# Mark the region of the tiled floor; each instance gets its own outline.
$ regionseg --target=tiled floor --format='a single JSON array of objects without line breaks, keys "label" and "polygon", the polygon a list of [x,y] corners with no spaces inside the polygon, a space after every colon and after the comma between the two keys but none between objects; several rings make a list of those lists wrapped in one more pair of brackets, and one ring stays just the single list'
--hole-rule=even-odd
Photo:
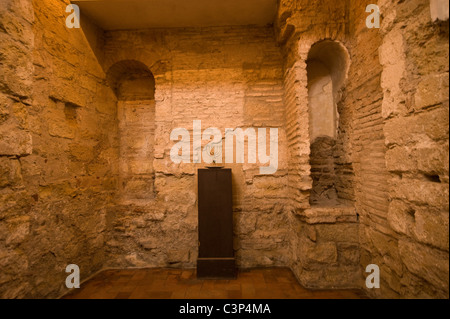
[{"label": "tiled floor", "polygon": [[315,291],[305,289],[300,286],[290,269],[266,269],[240,270],[237,280],[197,280],[195,270],[157,269],[125,270],[107,270],[100,273],[63,298],[70,299],[207,299],[361,299],[365,298],[362,292],[357,290]]}]

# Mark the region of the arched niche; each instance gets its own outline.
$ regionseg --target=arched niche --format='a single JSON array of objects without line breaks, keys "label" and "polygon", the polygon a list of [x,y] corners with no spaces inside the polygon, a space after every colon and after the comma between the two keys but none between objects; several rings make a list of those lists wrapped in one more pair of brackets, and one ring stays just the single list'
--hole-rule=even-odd
[{"label": "arched niche", "polygon": [[126,61],[121,61],[111,66],[107,73],[107,80],[119,101],[154,100],[155,94],[155,80],[153,75],[146,65],[138,61],[132,60],[124,60]]},{"label": "arched niche", "polygon": [[121,199],[128,204],[145,205],[149,199],[153,199],[154,177],[153,161],[154,157],[155,111],[155,80],[153,74],[145,64],[134,60],[125,60],[112,65],[107,74],[107,80],[118,100],[119,144],[120,149],[119,170]]},{"label": "arched niche", "polygon": [[336,158],[339,157],[337,150],[340,130],[342,129],[338,107],[347,78],[350,61],[348,52],[342,44],[329,40],[324,40],[312,46],[307,58],[308,91],[310,139],[311,147],[310,161],[311,167],[311,176],[313,180],[313,186],[310,197],[310,205],[315,206],[336,206],[345,198],[341,198],[337,185],[339,180],[339,170],[336,170]]}]

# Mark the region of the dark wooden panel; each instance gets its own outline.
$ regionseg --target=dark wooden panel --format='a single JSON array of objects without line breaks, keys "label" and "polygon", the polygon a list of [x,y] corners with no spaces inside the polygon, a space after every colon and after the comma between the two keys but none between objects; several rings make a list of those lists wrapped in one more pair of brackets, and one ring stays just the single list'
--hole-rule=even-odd
[{"label": "dark wooden panel", "polygon": [[223,259],[203,259],[199,258],[197,266],[197,277],[204,279],[233,279],[237,277],[237,270],[235,264],[235,258]]},{"label": "dark wooden panel", "polygon": [[233,257],[233,231],[232,208],[231,173],[231,169],[223,169],[215,170],[199,170],[199,181],[198,185],[199,199],[199,258],[216,258]]},{"label": "dark wooden panel", "polygon": [[232,194],[232,174],[231,169],[200,169],[198,173],[198,204],[199,210],[198,214],[199,228],[199,250],[198,273],[199,277],[221,277],[221,272],[225,278],[235,276],[233,269],[235,269],[234,264],[233,233]]}]

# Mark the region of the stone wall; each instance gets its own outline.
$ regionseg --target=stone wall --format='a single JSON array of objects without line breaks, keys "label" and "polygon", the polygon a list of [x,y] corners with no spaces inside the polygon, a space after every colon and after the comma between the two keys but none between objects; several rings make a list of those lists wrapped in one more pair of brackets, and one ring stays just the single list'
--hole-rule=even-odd
[{"label": "stone wall", "polygon": [[[278,128],[279,150],[279,166],[276,175],[262,175],[259,170],[260,164],[248,164],[247,141],[245,146],[246,154],[244,164],[222,164],[233,169],[234,212],[235,218],[235,247],[239,267],[274,266],[286,266],[289,262],[288,238],[289,232],[286,215],[284,209],[287,170],[283,104],[282,56],[275,42],[273,28],[243,27],[223,27],[219,28],[161,30],[122,32],[106,32],[104,70],[123,60],[131,60],[143,62],[153,74],[155,79],[154,123],[155,127],[154,154],[146,158],[152,163],[155,175],[153,192],[138,185],[134,192],[143,194],[139,202],[121,204],[110,211],[111,237],[107,244],[110,261],[108,265],[115,267],[195,267],[198,252],[197,231],[197,169],[208,164],[194,164],[191,151],[189,163],[174,164],[170,157],[170,151],[177,141],[170,141],[171,131],[179,127],[189,130],[191,143],[187,147],[193,151],[193,120],[201,120],[202,131],[215,126],[224,136],[226,128]],[[150,138],[149,132],[135,131],[129,138],[135,141]],[[142,125],[148,118],[135,118]],[[132,46],[137,50],[124,50]],[[202,146],[209,142],[204,140]]]},{"label": "stone wall", "polygon": [[361,288],[361,275],[359,267],[360,252],[358,231],[359,227],[357,218],[354,207],[336,206],[332,207],[314,207],[296,214],[297,224],[296,234],[298,242],[298,249],[297,253],[299,257],[297,267],[297,276],[301,283],[307,287],[316,289]]},{"label": "stone wall", "polygon": [[[361,246],[360,273],[364,275],[367,264],[378,264],[381,269],[381,290],[367,290],[370,295],[378,297],[448,297],[448,93],[448,21],[431,23],[429,1],[383,1],[380,5],[382,9],[383,25],[381,30],[367,28],[365,8],[371,1],[360,1],[337,4],[308,3],[316,9],[313,15],[301,1],[281,1],[277,28],[279,41],[285,45],[285,104],[291,166],[296,168],[289,172],[289,186],[290,210],[294,213],[292,218],[293,236],[291,243],[294,255],[293,268],[300,281],[307,286],[316,284],[321,277],[309,277],[305,275],[312,269],[330,269],[336,255],[333,243],[322,244],[313,240],[315,232],[303,231],[312,227],[303,220],[312,214],[319,224],[322,217],[333,210],[322,211],[305,207],[311,186],[308,177],[310,168],[306,160],[310,155],[310,146],[305,143],[307,139],[307,116],[305,60],[312,44],[323,39],[337,40],[349,49],[351,64],[347,83],[338,104],[339,126],[335,157],[336,185],[341,196],[354,205],[360,218],[359,242]],[[321,8],[322,15],[316,14],[317,6]],[[316,261],[314,268],[308,261],[312,259]],[[356,277],[346,283],[355,283]],[[358,283],[364,286],[361,276]],[[341,12],[343,20],[337,19]],[[315,21],[307,20],[310,15]],[[327,222],[330,228],[334,222]],[[329,28],[335,22],[335,28]]]},{"label": "stone wall", "polygon": [[119,202],[124,204],[146,202],[153,198],[154,176],[153,166],[155,133],[155,81],[152,74],[145,65],[136,61],[121,61],[109,69],[107,76],[108,82],[118,98],[117,109],[117,118],[118,122],[120,151],[119,156]]},{"label": "stone wall", "polygon": [[0,296],[5,298],[28,297],[55,297],[65,291],[66,266],[72,262],[80,267],[82,280],[100,269],[105,261],[104,240],[106,225],[106,210],[117,183],[113,172],[116,149],[114,136],[115,98],[105,84],[103,72],[83,32],[76,29],[67,29],[65,25],[65,8],[69,1],[2,1],[1,14],[2,57],[0,144],[1,180],[0,187],[0,261]]},{"label": "stone wall", "polygon": [[2,53],[0,57],[0,204],[0,296],[11,298],[18,296],[22,296],[28,292],[31,286],[23,277],[17,277],[27,274],[30,261],[22,243],[29,237],[31,220],[30,213],[33,200],[30,194],[25,190],[21,160],[32,153],[32,139],[29,130],[28,118],[29,108],[32,103],[33,60],[34,38],[32,27],[34,20],[34,14],[31,1],[10,1],[2,0],[0,8],[0,41],[2,45]]},{"label": "stone wall", "polygon": [[336,179],[334,159],[334,151],[336,142],[333,138],[326,136],[318,137],[311,145],[311,161],[310,159],[311,167],[311,176],[313,180],[313,186],[310,195],[310,204],[314,206],[332,206],[337,204]]},{"label": "stone wall", "polygon": [[385,123],[384,127],[385,143],[387,148],[385,164],[390,175],[386,178],[389,194],[389,205],[384,216],[383,222],[376,222],[366,233],[367,241],[363,244],[372,256],[376,256],[376,250],[381,254],[377,259],[384,274],[382,288],[375,296],[395,296],[422,298],[436,297],[449,298],[449,209],[448,196],[449,192],[448,165],[449,114],[448,89],[449,73],[448,21],[432,23],[429,2],[416,0],[406,2],[379,1],[384,15],[381,31],[383,38],[380,48],[380,62],[383,68],[381,79],[381,85],[383,92],[382,115]]},{"label": "stone wall", "polygon": [[[379,0],[382,14],[382,29],[367,29],[365,8],[372,0],[340,1],[281,0],[274,32],[273,27],[228,27],[104,32],[82,17],[82,30],[65,28],[67,0],[1,0],[0,13],[0,248],[0,298],[56,297],[65,291],[65,267],[72,262],[80,266],[82,280],[104,267],[195,267],[197,255],[197,170],[208,164],[193,164],[192,143],[202,132],[194,133],[193,120],[202,120],[202,130],[215,126],[224,136],[226,128],[278,128],[279,166],[275,175],[261,175],[260,164],[239,163],[222,165],[233,169],[235,245],[239,267],[290,266],[303,286],[314,288],[363,288],[366,265],[377,264],[381,269],[381,289],[367,290],[369,296],[381,298],[449,298],[449,235],[448,22],[436,19],[435,1],[423,0]],[[311,144],[311,106],[308,95],[308,59],[317,55],[324,42],[332,43],[348,53],[349,72],[332,73],[333,65],[327,65],[333,80],[333,94],[339,115],[335,139],[329,148]],[[170,158],[172,129],[185,127],[190,135],[190,163],[175,164]],[[334,186],[337,200],[324,207],[314,205],[313,178],[325,177],[329,170],[331,174],[324,187]]]}]

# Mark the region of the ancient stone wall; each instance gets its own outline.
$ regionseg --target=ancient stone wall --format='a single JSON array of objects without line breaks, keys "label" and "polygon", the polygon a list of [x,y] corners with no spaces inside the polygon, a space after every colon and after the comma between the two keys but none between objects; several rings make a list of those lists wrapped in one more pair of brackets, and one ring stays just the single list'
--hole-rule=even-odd
[{"label": "ancient stone wall", "polygon": [[[309,8],[302,5],[301,1],[282,1],[279,14],[278,39],[285,44],[285,99],[290,161],[298,165],[289,173],[289,194],[291,209],[296,217],[291,219],[294,235],[291,242],[294,255],[293,268],[300,281],[306,286],[315,284],[323,277],[308,275],[318,265],[332,273],[330,266],[339,259],[335,246],[329,243],[322,245],[316,238],[317,232],[310,232],[312,222],[304,222],[314,217],[314,222],[321,223],[321,217],[332,214],[333,210],[305,209],[302,204],[309,197],[308,168],[304,159],[311,156],[305,142],[307,117],[305,81],[307,76],[304,62],[312,43],[325,38],[341,41],[349,51],[351,63],[347,82],[338,105],[339,125],[335,157],[336,187],[341,196],[354,204],[360,219],[359,242],[353,242],[353,247],[361,245],[361,275],[368,264],[377,264],[381,267],[382,286],[381,290],[368,290],[369,294],[379,297],[448,297],[448,93],[448,21],[432,23],[429,1],[385,1],[381,3],[383,23],[382,29],[367,29],[365,8],[371,1],[359,1],[338,5],[317,3],[324,15],[310,14],[316,21],[304,26]],[[339,11],[344,14],[344,22],[330,33],[330,17],[336,17]],[[364,287],[363,280],[353,277],[346,284],[358,281]],[[345,214],[347,208],[334,213]],[[323,285],[333,282],[329,277]],[[334,230],[337,242],[339,231]],[[354,263],[360,258],[354,255]],[[313,267],[310,260],[316,260]]]},{"label": "ancient stone wall", "polygon": [[309,208],[309,196],[312,186],[310,158],[310,112],[308,104],[308,82],[307,65],[308,55],[312,46],[320,41],[328,39],[340,41],[344,39],[347,23],[347,6],[345,2],[335,3],[285,0],[287,1],[280,1],[276,26],[277,40],[282,44],[284,56],[284,76],[286,124],[289,152],[289,161],[288,194],[290,202],[288,210],[294,211]]},{"label": "ancient stone wall", "polygon": [[313,180],[313,186],[310,195],[310,204],[314,206],[329,206],[336,205],[338,199],[336,189],[336,179],[334,159],[334,151],[336,142],[333,138],[326,136],[318,137],[311,145],[310,164],[311,162],[311,176]]},{"label": "ancient stone wall", "polygon": [[297,277],[304,286],[317,289],[354,288],[360,288],[362,283],[359,265],[360,253],[358,233],[359,226],[354,207],[343,206],[317,207],[308,209],[303,212],[296,214],[296,230],[297,249],[296,253],[298,257],[295,267]]},{"label": "ancient stone wall", "polygon": [[34,14],[31,1],[9,1],[3,0],[0,7],[0,41],[2,45],[2,53],[0,57],[0,204],[0,295],[7,298],[22,296],[28,292],[31,286],[24,279],[17,276],[27,274],[29,266],[29,260],[26,252],[23,248],[23,243],[30,234],[30,212],[33,200],[30,194],[25,189],[22,171],[22,159],[32,153],[32,139],[29,130],[28,116],[29,108],[32,103],[33,59],[34,37],[32,27],[34,20]]},{"label": "ancient stone wall", "polygon": [[354,186],[354,194],[348,194],[349,199],[353,199],[360,221],[361,271],[366,277],[365,268],[376,261],[365,259],[364,240],[364,233],[373,225],[371,221],[375,220],[379,222],[386,213],[388,198],[386,181],[387,173],[384,160],[386,149],[384,145],[383,124],[381,113],[382,94],[380,85],[381,71],[378,55],[378,48],[380,44],[380,38],[379,29],[367,29],[366,20],[367,16],[366,7],[371,1],[357,1],[352,3],[349,12],[349,18],[352,23],[349,29],[348,46],[350,47],[352,63],[348,75],[349,80],[342,101],[339,105],[339,111],[348,115],[343,120],[348,123],[347,128],[342,134],[342,154],[344,159],[343,166],[352,163],[353,172],[341,187],[343,193],[348,191],[347,187],[351,182]]},{"label": "ancient stone wall", "polygon": [[449,298],[449,244],[448,162],[449,114],[448,89],[449,73],[448,20],[444,22],[432,22],[429,1],[412,0],[407,2],[393,1],[379,1],[384,17],[380,31],[383,38],[379,52],[380,56],[379,60],[382,66],[381,85],[383,92],[382,114],[384,122],[383,130],[387,149],[385,163],[389,174],[386,179],[386,184],[389,195],[389,205],[381,219],[373,220],[366,229],[363,247],[368,250],[363,260],[373,259],[377,256],[375,263],[379,263],[383,274],[382,290],[376,291],[375,296],[382,296],[427,298],[432,297]]},{"label": "ancient stone wall", "polygon": [[[280,20],[277,26],[279,41],[283,44],[285,65],[285,97],[286,123],[289,151],[289,186],[288,190],[290,219],[292,228],[291,247],[293,255],[292,268],[298,279],[304,286],[314,288],[359,287],[363,281],[359,267],[358,221],[356,211],[353,205],[343,205],[334,200],[328,207],[310,207],[311,192],[313,188],[312,178],[317,174],[317,167],[327,166],[337,171],[342,167],[341,163],[352,163],[343,149],[350,146],[348,139],[351,123],[351,112],[341,107],[346,75],[345,64],[350,64],[351,58],[344,58],[343,69],[333,73],[335,65],[342,64],[334,61],[327,44],[339,48],[337,53],[346,51],[349,19],[348,6],[346,2],[323,2],[281,1],[278,15]],[[329,73],[333,78],[333,88],[334,102],[338,103],[339,117],[339,125],[336,135],[338,145],[329,149],[323,148],[316,150],[310,141],[311,126],[310,119],[312,110],[309,105],[307,61],[310,56],[318,57],[320,62],[326,63]],[[342,188],[344,177],[333,176],[333,185],[340,183]],[[353,185],[351,179],[346,182],[350,188],[347,194],[352,194]],[[342,175],[342,169],[338,172]]]},{"label": "ancient stone wall", "polygon": [[134,61],[122,61],[109,68],[107,76],[108,82],[118,98],[117,109],[117,118],[118,122],[120,151],[119,158],[119,203],[147,202],[153,197],[154,176],[153,163],[154,157],[155,125],[155,81],[153,75],[144,64]]},{"label": "ancient stone wall", "polygon": [[[225,136],[225,129],[246,128],[278,128],[279,163],[276,175],[261,175],[259,168],[268,164],[249,164],[247,146],[245,141],[245,164],[221,164],[233,169],[233,183],[236,239],[235,244],[239,266],[244,267],[289,265],[287,218],[284,209],[287,169],[284,121],[282,70],[282,56],[275,42],[273,28],[241,27],[226,27],[222,28],[182,29],[122,32],[106,32],[104,70],[123,60],[132,60],[144,63],[155,77],[155,129],[154,154],[147,158],[152,161],[155,175],[154,192],[137,188],[133,191],[144,194],[138,202],[119,205],[110,212],[112,236],[107,245],[111,260],[109,265],[116,267],[147,267],[154,266],[195,267],[198,249],[197,234],[197,169],[208,164],[194,164],[192,151],[187,163],[175,164],[170,157],[170,151],[177,141],[170,141],[171,130],[184,127],[190,133],[190,144],[185,146],[192,150],[194,137],[193,122],[200,120],[202,132],[195,133],[198,139],[206,128],[215,127]],[[135,141],[148,138],[148,132],[135,131],[129,138]],[[146,118],[136,119],[145,123]],[[133,50],[123,49],[130,47],[137,48]],[[209,142],[204,140],[202,146]]]},{"label": "ancient stone wall", "polygon": [[7,298],[20,297],[55,297],[65,291],[66,266],[72,262],[80,267],[82,280],[101,268],[105,260],[104,246],[106,208],[116,187],[116,178],[112,172],[116,150],[114,134],[116,106],[114,97],[104,82],[104,74],[82,30],[65,28],[65,9],[69,1],[2,1],[1,10],[2,61],[1,98],[2,115],[0,144],[1,178],[0,189],[1,205],[0,230],[1,282],[0,295]]},{"label": "ancient stone wall", "polygon": [[[104,32],[82,17],[82,29],[68,29],[65,24],[67,0],[0,0],[0,14],[0,252],[0,298],[31,297],[56,297],[65,291],[65,267],[72,262],[80,266],[82,280],[104,267],[195,267],[197,256],[197,170],[209,164],[193,164],[193,143],[208,127],[215,127],[222,133],[223,153],[229,152],[224,139],[226,129],[278,128],[278,171],[273,175],[262,175],[259,168],[268,164],[248,162],[248,140],[244,141],[245,163],[219,164],[233,169],[235,245],[239,267],[290,266],[303,286],[314,288],[363,288],[366,265],[375,264],[381,268],[381,289],[366,290],[369,296],[387,298],[449,298],[449,212],[448,22],[432,0],[378,0],[382,15],[382,29],[366,28],[366,7],[372,0],[340,1],[281,0],[274,32],[273,27],[228,27]],[[316,56],[330,71],[338,117],[334,140],[312,145],[312,107],[308,89],[308,59]],[[185,128],[189,134],[189,163],[175,164],[170,157],[172,129]],[[328,51],[319,51],[328,42],[347,52],[348,72],[333,73],[333,62]],[[339,199],[320,206],[314,198],[313,179]],[[194,132],[193,123],[200,119],[202,131]]]}]

